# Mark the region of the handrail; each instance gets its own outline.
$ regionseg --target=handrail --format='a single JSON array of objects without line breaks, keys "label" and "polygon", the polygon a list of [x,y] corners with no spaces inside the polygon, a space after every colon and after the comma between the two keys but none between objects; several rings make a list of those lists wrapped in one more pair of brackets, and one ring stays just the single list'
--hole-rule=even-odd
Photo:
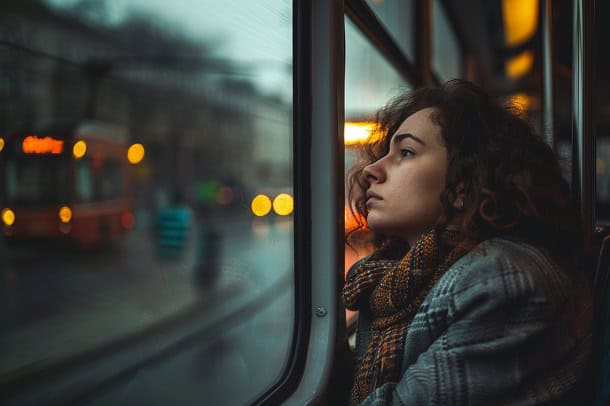
[{"label": "handrail", "polygon": [[579,209],[582,221],[585,241],[585,247],[589,248],[592,244],[595,221],[595,166],[596,150],[593,121],[593,87],[594,75],[593,52],[594,26],[594,4],[586,0],[574,0],[573,38],[573,148],[572,185],[575,201]]}]

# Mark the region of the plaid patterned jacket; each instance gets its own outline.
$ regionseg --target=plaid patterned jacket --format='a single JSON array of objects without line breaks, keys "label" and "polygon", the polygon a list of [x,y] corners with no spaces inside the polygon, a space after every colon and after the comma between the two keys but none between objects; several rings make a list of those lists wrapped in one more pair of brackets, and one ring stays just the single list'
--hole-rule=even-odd
[{"label": "plaid patterned jacket", "polygon": [[[455,263],[430,291],[413,320],[406,338],[402,367],[403,375],[399,383],[388,383],[374,391],[362,405],[535,405],[551,403],[568,404],[565,398],[585,369],[591,350],[591,324],[592,306],[587,285],[579,288],[541,251],[527,244],[496,238],[482,243]],[[359,362],[366,350],[369,333],[369,316],[363,308],[359,317],[356,355]],[[552,310],[548,300],[552,294],[562,303],[577,303],[570,312]]]}]

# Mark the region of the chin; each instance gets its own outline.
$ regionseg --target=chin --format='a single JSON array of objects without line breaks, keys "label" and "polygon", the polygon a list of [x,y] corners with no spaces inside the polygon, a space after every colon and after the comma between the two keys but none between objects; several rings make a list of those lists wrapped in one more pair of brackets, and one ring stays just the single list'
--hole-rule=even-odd
[{"label": "chin", "polygon": [[389,226],[378,222],[373,221],[371,222],[367,222],[367,227],[375,233],[384,235],[389,236],[398,236],[397,230],[392,227],[387,227]]}]

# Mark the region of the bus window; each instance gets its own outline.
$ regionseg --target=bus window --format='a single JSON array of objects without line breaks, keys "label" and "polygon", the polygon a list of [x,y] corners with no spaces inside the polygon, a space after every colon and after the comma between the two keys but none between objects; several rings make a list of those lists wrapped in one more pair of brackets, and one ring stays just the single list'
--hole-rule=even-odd
[{"label": "bus window", "polygon": [[67,187],[63,181],[67,174],[67,165],[60,160],[50,157],[49,158],[41,159],[30,158],[22,160],[10,159],[6,160],[6,199],[8,204],[32,205],[38,202],[46,204],[58,203],[66,199],[67,195]]},{"label": "bus window", "polygon": [[432,17],[433,22],[432,27],[432,68],[438,77],[441,83],[450,79],[463,77],[463,63],[461,50],[455,33],[441,1],[437,0],[433,0]]},{"label": "bus window", "polygon": [[123,173],[121,169],[122,165],[120,161],[107,160],[101,164],[101,168],[98,170],[94,170],[94,183],[96,187],[96,193],[99,197],[100,200],[110,200],[118,198],[121,194],[124,187]]},{"label": "bus window", "polygon": [[347,16],[345,22],[345,46],[346,50],[345,71],[345,113],[346,121],[361,121],[365,119],[372,119],[377,109],[381,107],[393,96],[402,91],[406,91],[409,87],[400,74],[382,55],[377,49],[373,47],[367,38]]},{"label": "bus window", "polygon": [[94,194],[92,174],[91,164],[89,160],[81,160],[77,163],[76,172],[76,199],[81,202],[89,202],[93,200]]},{"label": "bus window", "polygon": [[[409,89],[409,85],[395,69],[369,41],[354,23],[346,16],[345,21],[345,125],[344,133],[345,145],[345,167],[346,173],[358,160],[360,146],[373,138],[375,114],[392,96]],[[346,187],[345,221],[346,233],[350,233],[348,243],[345,247],[345,272],[358,259],[372,251],[369,234],[365,229],[352,232],[357,225],[356,219],[349,208]],[[354,315],[348,311],[348,324]]]},{"label": "bus window", "polygon": [[[255,400],[279,382],[290,361],[295,321],[293,138],[293,2],[289,0],[165,1],[136,0],[110,1],[32,0],[4,2],[1,7],[0,54],[0,213],[0,300],[2,312],[0,381],[7,404],[245,404]],[[263,195],[267,210],[253,210],[254,197]]]},{"label": "bus window", "polygon": [[409,59],[415,60],[415,26],[416,28],[415,10],[416,2],[413,0],[367,0],[367,4],[375,14],[383,23],[398,45]]}]

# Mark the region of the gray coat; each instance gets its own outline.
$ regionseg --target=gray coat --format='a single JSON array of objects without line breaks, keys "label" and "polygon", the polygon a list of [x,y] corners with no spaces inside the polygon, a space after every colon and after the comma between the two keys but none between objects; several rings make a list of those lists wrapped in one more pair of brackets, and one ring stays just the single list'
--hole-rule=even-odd
[{"label": "gray coat", "polygon": [[[587,361],[591,350],[591,300],[586,288],[583,293],[577,292],[569,277],[541,251],[524,243],[495,238],[480,244],[454,264],[431,290],[415,315],[407,334],[404,350],[402,379],[397,383],[387,383],[375,391],[361,404],[369,405],[536,405],[549,401],[561,399],[573,388]],[[361,309],[358,323],[357,360],[361,359],[368,345],[370,316],[365,309]],[[562,303],[570,303],[572,298],[577,298],[582,305],[570,312],[553,310],[548,302],[551,295]],[[564,322],[560,324],[560,314],[567,315]]]}]

